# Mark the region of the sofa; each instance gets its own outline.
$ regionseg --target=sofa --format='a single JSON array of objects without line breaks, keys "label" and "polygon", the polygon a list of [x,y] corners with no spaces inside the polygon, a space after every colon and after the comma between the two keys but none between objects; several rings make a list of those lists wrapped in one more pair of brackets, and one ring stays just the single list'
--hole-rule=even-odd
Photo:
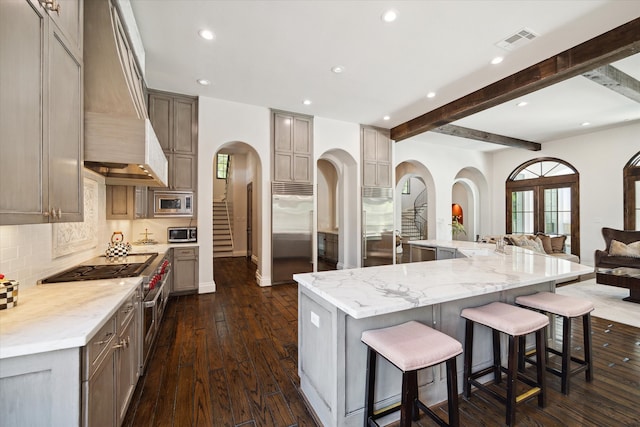
[{"label": "sofa", "polygon": [[558,258],[567,260],[578,263],[580,262],[579,256],[565,252],[566,248],[565,246],[566,236],[562,235],[547,235],[543,233],[535,234],[508,234],[501,236],[485,236],[481,241],[494,244],[497,239],[502,237],[507,245],[512,245],[521,247]]},{"label": "sofa", "polygon": [[606,227],[602,227],[602,233],[606,247],[604,250],[595,250],[594,260],[596,268],[608,269],[620,267],[627,267],[640,269],[640,231],[620,230]]}]

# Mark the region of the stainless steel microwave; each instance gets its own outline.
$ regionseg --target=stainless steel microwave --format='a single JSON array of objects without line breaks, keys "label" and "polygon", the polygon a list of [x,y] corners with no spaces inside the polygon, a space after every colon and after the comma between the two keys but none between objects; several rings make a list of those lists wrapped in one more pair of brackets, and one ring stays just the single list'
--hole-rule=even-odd
[{"label": "stainless steel microwave", "polygon": [[154,192],[153,217],[193,217],[194,201],[194,197],[193,192],[169,191]]},{"label": "stainless steel microwave", "polygon": [[197,227],[168,227],[168,233],[167,239],[169,243],[182,243],[197,242]]}]

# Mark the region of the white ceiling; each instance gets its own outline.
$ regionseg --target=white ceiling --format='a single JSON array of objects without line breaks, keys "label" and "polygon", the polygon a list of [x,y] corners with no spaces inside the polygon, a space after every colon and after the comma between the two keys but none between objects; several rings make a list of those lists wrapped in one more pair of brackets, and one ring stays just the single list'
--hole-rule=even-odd
[{"label": "white ceiling", "polygon": [[[223,99],[345,121],[391,128],[594,37],[640,16],[640,1],[635,0],[437,1],[373,1],[303,0],[293,1],[130,0],[146,53],[146,81],[150,88]],[[529,104],[521,109],[510,102],[457,121],[457,125],[541,143],[640,119],[640,105],[583,77],[577,77],[525,97]],[[428,132],[413,138],[477,150],[492,150],[505,147]],[[510,52],[497,47],[495,43],[526,27],[539,35],[536,39]],[[640,53],[611,65],[640,80]],[[389,7],[397,11],[398,20],[385,24],[380,17]],[[204,41],[197,32],[205,27],[216,33],[214,41]],[[490,59],[499,55],[505,58],[500,65],[490,65]],[[338,64],[346,69],[342,74],[333,74],[330,69]],[[206,87],[195,83],[201,77],[213,83]],[[432,90],[438,94],[430,100],[425,95]],[[308,106],[301,104],[305,98],[313,102]],[[588,128],[580,125],[585,121],[592,123]]]}]

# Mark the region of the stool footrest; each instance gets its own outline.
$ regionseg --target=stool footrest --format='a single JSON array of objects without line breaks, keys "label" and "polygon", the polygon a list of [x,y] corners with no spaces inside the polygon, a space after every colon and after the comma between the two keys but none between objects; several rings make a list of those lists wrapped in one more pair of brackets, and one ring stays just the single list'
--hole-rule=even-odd
[{"label": "stool footrest", "polygon": [[373,418],[375,419],[383,417],[396,411],[400,408],[401,404],[401,402],[397,402],[397,403],[392,404],[378,410],[374,411]]},{"label": "stool footrest", "polygon": [[520,403],[520,402],[540,394],[541,390],[539,387],[533,387],[527,391],[517,396],[516,397],[516,403]]},{"label": "stool footrest", "polygon": [[416,403],[418,407],[440,426],[445,427],[449,426],[450,425],[445,422],[429,408],[423,403],[418,399],[415,403]]}]

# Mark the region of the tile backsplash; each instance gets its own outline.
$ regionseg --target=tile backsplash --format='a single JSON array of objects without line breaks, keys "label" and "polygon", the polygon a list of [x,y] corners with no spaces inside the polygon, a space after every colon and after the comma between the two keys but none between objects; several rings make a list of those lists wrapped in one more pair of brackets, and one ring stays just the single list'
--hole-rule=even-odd
[{"label": "tile backsplash", "polygon": [[[53,243],[53,224],[35,224],[0,226],[0,273],[5,275],[7,279],[17,280],[22,288],[35,286],[37,281],[58,272],[104,253],[114,231],[122,231],[126,241],[133,242],[144,238],[145,228],[150,232],[149,238],[156,240],[160,243],[167,243],[167,227],[189,225],[189,219],[145,219],[132,221],[126,220],[106,220],[106,187],[101,177],[91,176],[98,181],[98,218],[95,232],[98,237],[96,247],[83,250],[58,257],[54,257]],[[197,225],[195,219],[191,225]]]}]

